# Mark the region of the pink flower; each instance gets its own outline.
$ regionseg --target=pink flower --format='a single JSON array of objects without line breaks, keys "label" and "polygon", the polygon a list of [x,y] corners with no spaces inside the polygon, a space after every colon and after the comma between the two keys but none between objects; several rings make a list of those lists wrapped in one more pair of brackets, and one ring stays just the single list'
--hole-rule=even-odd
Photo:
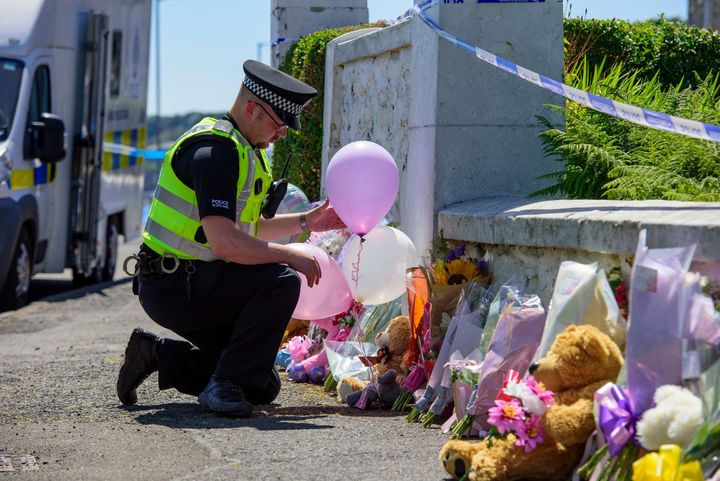
[{"label": "pink flower", "polygon": [[554,401],[553,392],[546,389],[543,383],[538,383],[536,379],[532,376],[529,376],[525,383],[539,399],[545,403],[545,405],[549,407]]},{"label": "pink flower", "polygon": [[351,330],[351,329],[346,327],[339,330],[337,334],[333,340],[338,341],[346,341],[350,334]]},{"label": "pink flower", "polygon": [[526,414],[517,400],[513,399],[511,401],[495,400],[496,407],[490,408],[489,413],[488,422],[496,427],[500,433],[516,431],[521,428]]},{"label": "pink flower", "polygon": [[520,428],[516,430],[517,441],[514,443],[518,446],[522,446],[527,454],[528,453],[534,450],[537,446],[545,441],[544,434],[541,424],[542,419],[541,416],[531,415],[525,422],[521,424]]}]

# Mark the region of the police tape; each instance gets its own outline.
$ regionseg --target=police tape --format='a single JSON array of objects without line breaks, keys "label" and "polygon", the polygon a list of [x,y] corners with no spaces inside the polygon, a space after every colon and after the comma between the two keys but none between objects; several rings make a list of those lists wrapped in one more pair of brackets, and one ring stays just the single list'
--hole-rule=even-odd
[{"label": "police tape", "polygon": [[468,51],[481,60],[545,89],[600,112],[612,116],[654,129],[672,132],[705,140],[720,142],[720,126],[674,116],[645,109],[599,96],[567,85],[561,82],[546,77],[468,43],[447,32],[424,14],[428,9],[439,4],[441,0],[427,0],[410,9],[393,23],[404,20],[416,14],[439,35],[455,45]]},{"label": "police tape", "polygon": [[117,143],[105,142],[103,145],[103,152],[125,155],[135,157],[142,157],[146,159],[162,159],[167,151],[165,150],[149,150]]}]

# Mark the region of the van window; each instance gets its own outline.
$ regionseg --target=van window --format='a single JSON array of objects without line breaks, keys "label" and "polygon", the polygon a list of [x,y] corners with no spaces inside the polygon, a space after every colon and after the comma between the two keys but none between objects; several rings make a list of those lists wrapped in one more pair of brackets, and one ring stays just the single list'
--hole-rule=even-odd
[{"label": "van window", "polygon": [[47,65],[41,65],[36,69],[34,77],[28,114],[28,127],[31,122],[39,121],[42,113],[50,113],[51,111],[50,73]]},{"label": "van window", "polygon": [[0,91],[0,141],[4,141],[8,138],[12,125],[19,95],[24,64],[22,61],[0,58]]},{"label": "van window", "polygon": [[114,98],[119,96],[120,88],[121,71],[122,37],[122,32],[116,29],[112,34],[111,66],[110,81],[110,96]]},{"label": "van window", "polygon": [[39,65],[34,74],[25,132],[24,151],[24,159],[31,159],[31,146],[38,140],[33,136],[37,133],[31,126],[32,122],[41,121],[41,113],[51,113],[51,97],[50,74],[48,65]]}]

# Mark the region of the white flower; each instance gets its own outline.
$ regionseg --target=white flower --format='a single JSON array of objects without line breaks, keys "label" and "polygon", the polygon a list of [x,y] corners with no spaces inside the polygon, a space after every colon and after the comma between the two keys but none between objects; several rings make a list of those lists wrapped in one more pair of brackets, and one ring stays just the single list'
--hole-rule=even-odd
[{"label": "white flower", "polygon": [[658,388],[655,393],[654,398],[656,406],[646,411],[642,416],[637,425],[638,438],[642,446],[649,450],[658,450],[662,444],[677,444],[684,447],[692,440],[694,434],[703,422],[701,400],[688,390],[675,385],[666,385]]},{"label": "white flower", "polygon": [[520,383],[510,380],[504,390],[505,394],[518,398],[522,403],[524,409],[531,414],[542,415],[546,412],[547,408],[545,404],[525,383],[521,382]]}]

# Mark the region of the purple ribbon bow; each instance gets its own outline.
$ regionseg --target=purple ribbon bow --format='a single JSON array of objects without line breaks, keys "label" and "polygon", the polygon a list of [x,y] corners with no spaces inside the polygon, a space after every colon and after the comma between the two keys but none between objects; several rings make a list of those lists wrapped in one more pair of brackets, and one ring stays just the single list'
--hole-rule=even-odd
[{"label": "purple ribbon bow", "polygon": [[633,411],[630,399],[625,391],[613,383],[607,383],[597,391],[594,396],[599,428],[608,447],[610,455],[617,456],[628,441],[634,437],[637,418]]}]

